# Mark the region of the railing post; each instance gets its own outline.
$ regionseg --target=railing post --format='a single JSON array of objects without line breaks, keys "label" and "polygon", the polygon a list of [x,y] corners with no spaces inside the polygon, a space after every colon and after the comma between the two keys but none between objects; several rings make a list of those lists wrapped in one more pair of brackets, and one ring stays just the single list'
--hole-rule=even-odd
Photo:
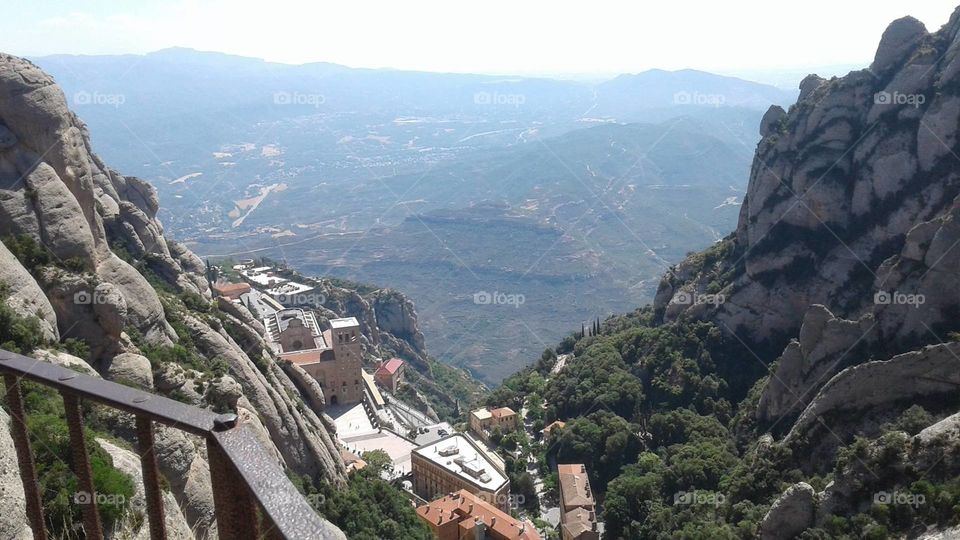
[{"label": "railing post", "polygon": [[159,478],[159,472],[154,445],[154,429],[151,420],[139,414],[136,418],[136,426],[138,446],[138,452],[140,457],[147,511],[149,522],[150,536],[152,540],[164,540],[166,537],[164,508]]},{"label": "railing post", "polygon": [[95,489],[89,456],[87,451],[83,427],[83,421],[80,400],[77,396],[61,391],[65,407],[67,425],[70,437],[73,468],[78,480],[78,497],[74,497],[82,507],[84,530],[86,538],[98,539],[104,536],[97,506],[97,495]]},{"label": "railing post", "polygon": [[208,437],[206,442],[213,491],[218,535],[221,540],[245,540],[260,538],[256,507],[245,483],[231,463],[229,457],[224,453],[215,439]]},{"label": "railing post", "polygon": [[34,460],[28,434],[23,398],[19,382],[16,376],[11,374],[4,374],[4,379],[6,390],[6,399],[12,418],[12,437],[17,455],[18,466],[26,500],[26,513],[31,525],[35,540],[46,540],[46,535],[42,505]]}]

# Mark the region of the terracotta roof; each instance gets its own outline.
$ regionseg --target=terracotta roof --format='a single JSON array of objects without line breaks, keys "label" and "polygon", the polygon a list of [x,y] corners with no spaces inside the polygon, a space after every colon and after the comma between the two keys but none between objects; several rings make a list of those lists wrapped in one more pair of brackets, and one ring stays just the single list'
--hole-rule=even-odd
[{"label": "terracotta roof", "polygon": [[486,526],[488,537],[515,540],[541,540],[541,537],[532,524],[518,520],[491,505],[479,497],[465,490],[460,491],[416,508],[417,516],[434,527],[438,527],[450,522],[457,522],[463,529],[472,529],[476,519],[481,519]]},{"label": "terracotta roof", "polygon": [[498,418],[517,415],[514,411],[508,407],[500,407],[502,408],[493,409],[491,412],[492,416]]},{"label": "terracotta roof", "polygon": [[562,526],[573,538],[577,538],[581,535],[587,532],[593,531],[595,519],[594,513],[581,508],[576,508],[563,515]]},{"label": "terracotta roof", "polygon": [[474,410],[471,414],[481,420],[487,419],[491,417],[491,414],[489,410],[485,408]]},{"label": "terracotta roof", "polygon": [[550,433],[553,429],[558,428],[563,428],[566,424],[564,421],[556,420],[542,429],[541,431],[544,433]]},{"label": "terracotta roof", "polygon": [[241,294],[249,292],[251,290],[251,286],[246,283],[220,283],[213,285],[213,289],[222,296],[237,296]]},{"label": "terracotta roof", "polygon": [[314,349],[304,351],[287,353],[278,355],[283,359],[288,360],[293,363],[300,365],[317,363],[326,359],[333,359],[331,358],[324,358],[324,356],[331,356],[332,350],[328,349]]},{"label": "terracotta roof", "polygon": [[594,506],[595,502],[586,471],[585,466],[581,464],[561,464],[557,466],[563,507],[582,506]]},{"label": "terracotta roof", "polygon": [[381,365],[375,373],[379,375],[384,374],[391,375],[395,373],[403,364],[403,360],[396,358],[392,358],[387,362]]}]

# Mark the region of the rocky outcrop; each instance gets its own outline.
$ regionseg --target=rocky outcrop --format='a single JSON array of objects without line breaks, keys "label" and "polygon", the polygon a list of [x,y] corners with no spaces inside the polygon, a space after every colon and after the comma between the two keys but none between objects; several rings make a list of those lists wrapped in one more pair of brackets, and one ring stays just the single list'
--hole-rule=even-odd
[{"label": "rocky outcrop", "polygon": [[[960,119],[960,15],[956,15],[937,33],[929,34],[916,19],[906,18],[893,22],[883,36],[871,69],[852,72],[845,77],[826,80],[812,75],[803,80],[798,101],[785,115],[771,109],[762,123],[763,138],[758,146],[738,226],[727,255],[714,268],[704,269],[696,256],[675,267],[661,286],[654,307],[661,320],[689,317],[711,320],[735,333],[751,344],[781,351],[799,331],[809,305],[824,304],[840,317],[857,321],[864,313],[874,313],[883,338],[896,341],[887,351],[898,352],[916,344],[921,319],[934,326],[950,318],[941,308],[954,300],[937,295],[939,303],[908,312],[914,306],[888,305],[880,309],[875,301],[879,293],[918,294],[922,275],[928,289],[951,290],[946,276],[936,276],[937,268],[949,274],[955,256],[949,249],[949,239],[957,240],[949,219],[960,187],[960,171],[955,156]],[[683,291],[702,291],[718,275],[731,276],[722,285],[726,301],[711,306],[674,301]],[[944,259],[924,256],[934,225],[913,229],[933,219],[945,230],[934,252]],[[881,262],[898,257],[882,269]],[[914,279],[899,278],[905,273]]]},{"label": "rocky outcrop", "polygon": [[106,378],[110,380],[138,386],[148,391],[154,391],[154,377],[150,361],[145,357],[141,355],[132,353],[123,353],[113,357],[104,369]]},{"label": "rocky outcrop", "polygon": [[[0,238],[30,238],[51,260],[28,270],[6,246],[0,246],[0,283],[9,293],[4,301],[22,316],[38,316],[45,339],[52,341],[75,339],[89,346],[89,363],[64,353],[42,350],[32,353],[40,359],[219,410],[233,410],[258,437],[268,454],[293,473],[342,486],[346,481],[345,468],[330,434],[332,424],[305,406],[295,386],[277,364],[263,342],[264,328],[244,307],[219,303],[222,312],[202,304],[211,300],[203,262],[187,248],[166,238],[157,214],[160,204],[155,190],[144,180],[124,176],[108,168],[92,151],[86,127],[68,108],[63,93],[52,79],[28,61],[0,53]],[[158,427],[156,448],[160,467],[171,487],[171,517],[179,506],[186,528],[204,537],[216,535],[209,470],[203,442],[174,429]],[[116,412],[102,417],[115,436],[134,442],[131,416]],[[181,340],[189,356],[182,366],[155,351],[170,350]],[[3,508],[0,526],[12,531],[20,526],[15,508]],[[128,457],[121,447],[101,442],[122,463]],[[0,461],[11,457],[0,436]],[[0,487],[7,489],[7,477],[0,474]],[[367,322],[376,327],[372,309]],[[228,374],[218,373],[225,363]]]},{"label": "rocky outcrop", "polygon": [[[144,491],[142,471],[139,456],[132,452],[104,439],[96,439],[96,443],[109,454],[113,462],[113,467],[130,477],[133,481],[134,491],[132,498],[128,501],[130,512],[127,518],[118,523],[115,529],[109,536],[118,539],[141,539],[145,540],[149,538],[149,526],[146,520],[146,501]],[[173,495],[169,492],[162,492],[167,538],[173,540],[193,540],[194,536]]]},{"label": "rocky outcrop", "polygon": [[[827,383],[805,409],[784,439],[784,443],[791,444],[801,438],[810,436],[813,429],[822,425],[822,417],[868,411],[880,411],[884,406],[910,403],[922,398],[951,395],[960,384],[960,372],[957,368],[960,343],[954,343],[930,346],[896,356],[886,361],[873,361],[845,369]],[[837,424],[831,424],[830,437],[824,438],[835,445],[841,442]]]},{"label": "rocky outcrop", "polygon": [[377,326],[381,331],[386,332],[397,338],[407,341],[416,351],[425,351],[424,337],[419,327],[413,302],[404,296],[390,290],[380,290],[373,296],[373,308],[375,312]]},{"label": "rocky outcrop", "polygon": [[[902,496],[912,496],[917,494],[910,489],[911,477],[931,480],[956,478],[960,473],[960,412],[943,419],[924,429],[913,437],[903,432],[890,432],[883,437],[870,443],[857,459],[852,459],[834,475],[834,480],[819,494],[816,521],[821,527],[832,515],[853,514],[869,510],[879,497],[886,497],[898,493]],[[875,464],[882,460],[893,473],[878,477],[879,469]],[[946,530],[940,531],[928,530],[929,538],[943,537]],[[933,501],[925,500],[921,504],[938,504]]]},{"label": "rocky outcrop", "polygon": [[790,487],[775,501],[761,523],[759,536],[761,540],[785,540],[794,538],[815,523],[817,496],[816,491],[807,483],[801,482]]},{"label": "rocky outcrop", "polygon": [[909,16],[897,20],[890,24],[883,34],[873,62],[870,67],[871,71],[878,74],[882,74],[895,67],[904,60],[907,55],[911,54],[923,37],[927,36],[926,28],[921,22],[914,18]]},{"label": "rocky outcrop", "polygon": [[283,371],[273,362],[266,363],[265,371],[261,372],[253,362],[225,331],[217,332],[201,320],[188,315],[186,321],[197,346],[207,357],[220,359],[227,363],[230,374],[242,386],[244,398],[249,401],[251,411],[255,411],[269,433],[269,438],[283,458],[282,464],[307,475],[323,477],[340,484],[345,480],[345,468],[339,457],[339,451],[316,414],[306,407],[297,407],[297,403],[290,396],[297,395],[297,389]]},{"label": "rocky outcrop", "polygon": [[20,478],[14,444],[9,427],[11,420],[4,410],[0,408],[0,517],[0,538],[14,540],[27,540],[34,537],[26,514],[24,490]]},{"label": "rocky outcrop", "polygon": [[835,317],[824,305],[814,305],[808,310],[801,327],[799,339],[790,342],[777,362],[775,370],[761,396],[756,416],[763,421],[775,421],[785,415],[802,410],[819,389],[845,366],[844,362],[859,358],[875,341],[875,322],[872,315],[867,315],[855,322]]},{"label": "rocky outcrop", "polygon": [[213,494],[209,478],[209,465],[206,458],[204,441],[178,430],[164,426],[157,426],[155,434],[155,449],[160,471],[170,484],[171,490],[191,530],[195,531],[198,538],[215,538],[216,529]]},{"label": "rocky outcrop", "polygon": [[38,317],[45,339],[59,340],[59,334],[56,315],[49,301],[40,287],[35,280],[10,251],[0,242],[0,286],[6,295],[5,302],[14,312],[23,317]]},{"label": "rocky outcrop", "polygon": [[[956,412],[956,389],[960,384],[960,296],[960,64],[960,8],[943,28],[932,34],[912,17],[893,22],[883,35],[871,68],[828,80],[811,74],[801,82],[798,102],[785,112],[771,107],[760,124],[761,134],[736,232],[713,247],[672,267],[661,282],[654,303],[655,321],[707,320],[772,367],[760,390],[749,437],[769,430],[761,439],[791,452],[791,464],[809,475],[835,473],[833,480],[819,496],[808,485],[794,485],[774,502],[761,527],[761,538],[791,538],[809,527],[824,527],[831,515],[850,516],[869,512],[877,492],[906,488],[917,479],[953,478],[960,474],[960,421]],[[913,436],[890,429],[915,404],[940,421]],[[837,450],[857,438],[857,458],[837,462]],[[723,296],[723,302],[690,301],[709,291]]]}]

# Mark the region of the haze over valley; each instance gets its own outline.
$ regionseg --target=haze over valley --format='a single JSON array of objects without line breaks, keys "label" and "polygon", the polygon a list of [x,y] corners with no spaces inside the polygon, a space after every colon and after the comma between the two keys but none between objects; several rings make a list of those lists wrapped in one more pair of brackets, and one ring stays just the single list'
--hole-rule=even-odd
[{"label": "haze over valley", "polygon": [[[562,80],[356,69],[331,64],[285,65],[216,53],[171,48],[142,56],[48,56],[33,60],[57,78],[104,156],[126,172],[150,180],[160,192],[166,229],[202,256],[265,256],[314,275],[326,275],[394,287],[415,300],[429,347],[444,361],[469,368],[476,375],[494,383],[583,322],[621,312],[651,300],[660,274],[667,266],[721,238],[736,224],[761,114],[772,104],[790,103],[796,91],[691,70],[632,73],[595,84]],[[522,304],[476,303],[474,295],[484,292],[523,298]]]}]

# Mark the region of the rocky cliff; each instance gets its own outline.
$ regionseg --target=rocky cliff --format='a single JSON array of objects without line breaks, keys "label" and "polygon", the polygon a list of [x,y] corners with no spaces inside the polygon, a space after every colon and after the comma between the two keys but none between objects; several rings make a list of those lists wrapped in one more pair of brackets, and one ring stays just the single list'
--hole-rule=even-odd
[{"label": "rocky cliff", "polygon": [[[893,22],[883,34],[871,67],[829,81],[811,74],[801,82],[799,100],[787,111],[775,106],[764,116],[747,192],[736,231],[708,251],[694,255],[672,269],[659,285],[653,315],[660,322],[706,319],[734,337],[771,368],[751,409],[756,424],[792,451],[807,472],[828,473],[837,449],[859,437],[890,436],[888,425],[912,405],[921,404],[942,420],[913,438],[890,444],[902,470],[926,471],[924,477],[948,478],[960,473],[954,456],[958,447],[955,416],[943,418],[960,409],[956,399],[960,289],[960,156],[960,9],[942,29],[932,33],[911,16]],[[887,448],[874,446],[859,460],[838,468],[834,482],[818,495],[808,484],[795,484],[772,506],[760,536],[779,539],[823,523],[829,514],[855,513],[869,506],[862,493],[876,475],[864,464]],[[936,462],[930,455],[949,456]]]},{"label": "rocky cliff", "polygon": [[[82,343],[88,352],[83,360],[57,351],[36,351],[38,358],[88,369],[107,379],[135,385],[202,406],[236,411],[242,420],[252,426],[278,462],[293,473],[340,485],[346,481],[345,470],[320,405],[305,406],[293,382],[271,357],[263,341],[263,328],[245,308],[213,302],[203,274],[205,264],[183,246],[167,238],[156,216],[159,206],[155,190],[145,181],[113,172],[93,153],[85,126],[68,108],[63,93],[53,80],[30,62],[8,55],[0,55],[0,239],[0,278],[7,305],[23,317],[37,317],[46,342],[52,346],[70,341]],[[179,510],[169,514],[185,521],[177,530],[215,536],[208,471],[203,442],[176,430],[160,429],[157,435],[157,454]],[[4,510],[0,525],[4,538],[22,535],[22,513]],[[120,415],[105,420],[119,437],[132,437],[131,418]],[[5,418],[0,418],[0,461],[10,460]],[[4,504],[17,497],[16,480],[3,476]],[[128,460],[121,448],[102,442],[115,460]]]}]

